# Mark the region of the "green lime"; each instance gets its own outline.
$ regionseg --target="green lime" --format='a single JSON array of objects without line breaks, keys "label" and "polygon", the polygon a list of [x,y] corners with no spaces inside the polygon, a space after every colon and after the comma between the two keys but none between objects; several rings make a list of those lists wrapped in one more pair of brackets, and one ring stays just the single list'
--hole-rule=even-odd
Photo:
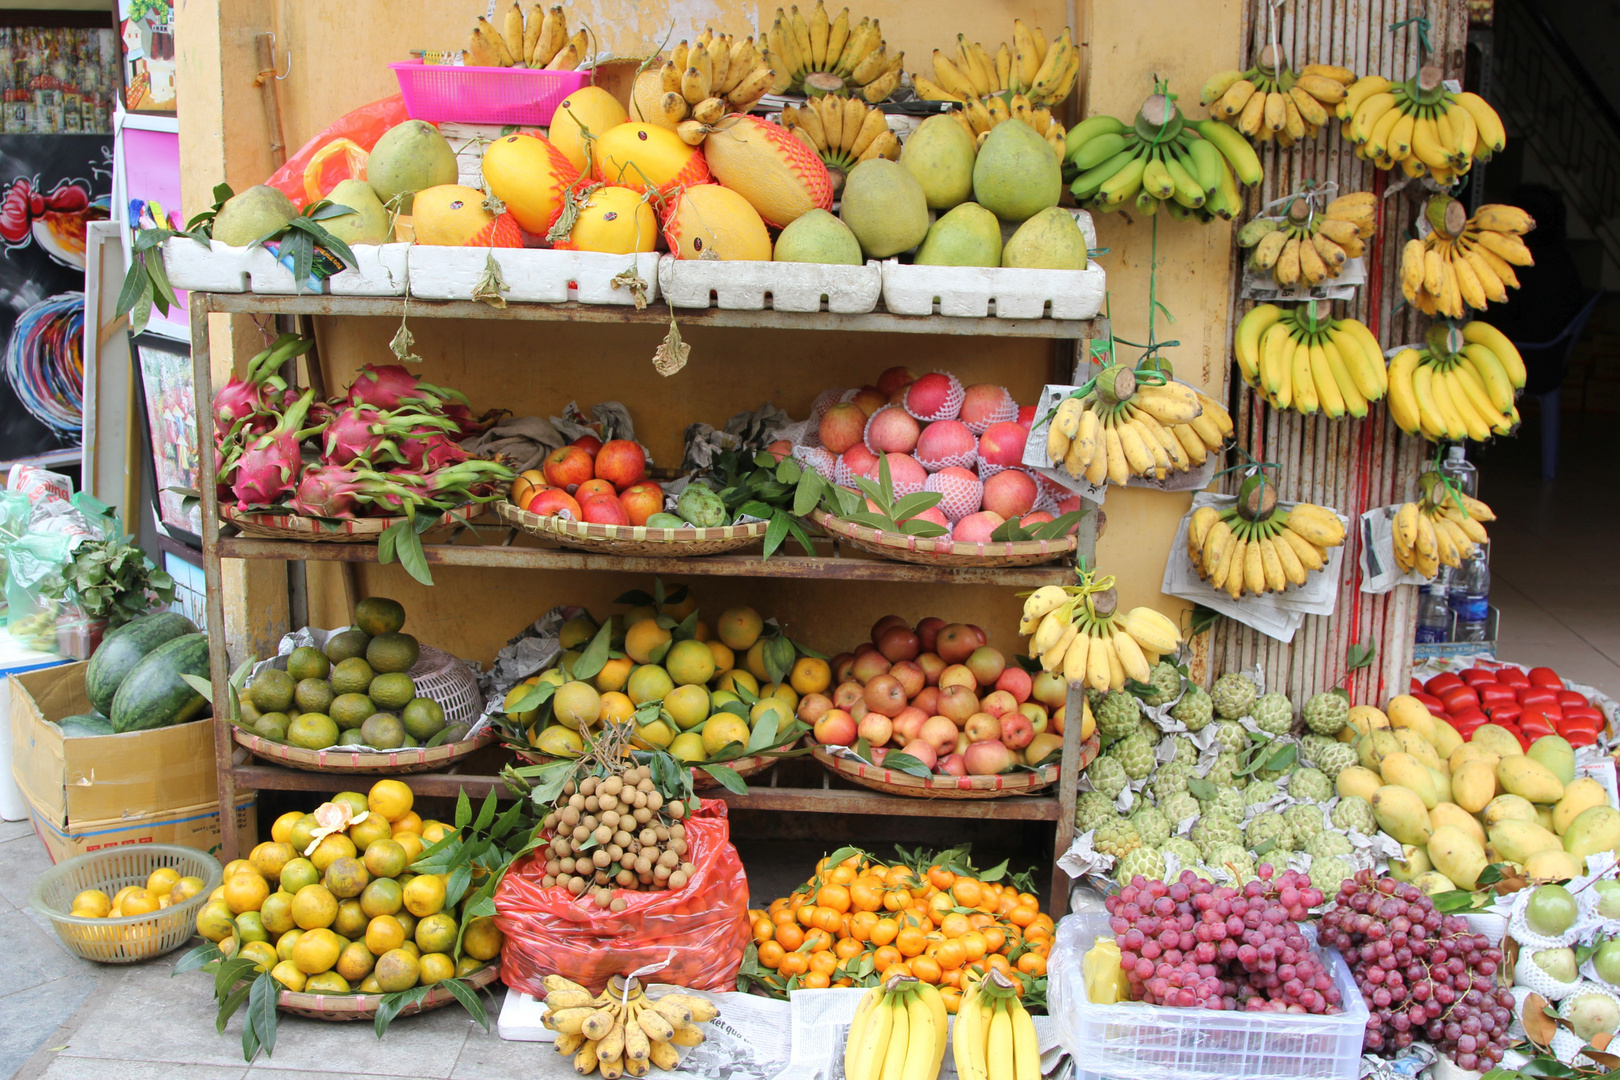
[{"label": "green lime", "polygon": [[407,732],[403,737],[402,748],[418,748],[423,744],[418,740]]},{"label": "green lime", "polygon": [[273,668],[268,668],[253,679],[248,686],[248,692],[256,707],[262,712],[284,711],[292,704],[296,682],[288,672]]},{"label": "green lime", "polygon": [[377,675],[372,682],[367,694],[378,708],[394,711],[403,708],[417,696],[414,682],[409,675],[399,672],[391,672]]},{"label": "green lime", "polygon": [[295,689],[294,699],[299,711],[328,713],[336,694],[330,682],[323,678],[312,677],[301,680]]},{"label": "green lime", "polygon": [[398,717],[390,713],[380,712],[372,715],[360,726],[360,739],[367,745],[381,750],[396,749],[404,745],[405,730]]},{"label": "green lime", "polygon": [[396,601],[383,597],[368,597],[357,603],[355,611],[355,625],[364,632],[373,636],[396,633],[402,629],[406,617],[404,607]]},{"label": "green lime", "polygon": [[265,738],[280,742],[286,742],[291,719],[285,714],[278,712],[270,712],[262,715],[252,727],[257,734]]},{"label": "green lime", "polygon": [[431,739],[445,727],[445,718],[443,710],[438,702],[430,698],[416,697],[405,705],[402,715],[402,720],[406,730],[411,736],[424,741]]},{"label": "green lime", "polygon": [[366,659],[373,670],[379,673],[398,672],[407,672],[416,664],[419,653],[418,641],[410,635],[395,632],[374,636],[366,648]]},{"label": "green lime", "polygon": [[302,681],[306,679],[325,679],[330,671],[331,663],[326,654],[314,647],[304,646],[294,650],[288,657],[287,673],[296,681]]},{"label": "green lime", "polygon": [[336,694],[366,693],[374,677],[373,667],[362,657],[352,657],[338,663],[331,672],[330,681]]},{"label": "green lime", "polygon": [[347,659],[355,657],[363,657],[371,636],[359,629],[350,629],[335,634],[328,640],[325,651],[332,664],[336,665]]},{"label": "green lime", "polygon": [[377,710],[370,698],[363,693],[340,694],[331,704],[330,714],[337,726],[344,731],[357,728]]},{"label": "green lime", "polygon": [[325,749],[337,743],[339,728],[329,716],[319,713],[309,712],[301,715],[289,725],[285,739],[292,745],[306,749],[315,750]]}]

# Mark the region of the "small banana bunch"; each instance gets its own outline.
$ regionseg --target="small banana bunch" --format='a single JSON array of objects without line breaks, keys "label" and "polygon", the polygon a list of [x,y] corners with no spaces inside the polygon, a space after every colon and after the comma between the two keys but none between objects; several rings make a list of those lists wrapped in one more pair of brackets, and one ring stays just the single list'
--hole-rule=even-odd
[{"label": "small banana bunch", "polygon": [[937,988],[910,975],[896,975],[869,989],[858,1004],[845,1047],[844,1074],[847,1080],[936,1080],[947,1044],[947,1009]]},{"label": "small banana bunch", "polygon": [[1439,473],[1431,471],[1423,474],[1418,481],[1424,493],[1417,501],[1402,504],[1395,514],[1392,531],[1395,562],[1403,572],[1417,571],[1426,578],[1435,578],[1441,565],[1456,569],[1475,554],[1475,545],[1489,540],[1482,522],[1495,521],[1495,513],[1480,500],[1449,488]]},{"label": "small banana bunch", "polygon": [[1408,241],[1401,252],[1401,285],[1404,298],[1427,314],[1463,318],[1467,308],[1484,310],[1489,302],[1506,302],[1508,287],[1520,287],[1513,266],[1533,266],[1533,257],[1521,236],[1535,227],[1535,220],[1521,208],[1500,204],[1485,204],[1469,219],[1462,204],[1442,194],[1430,200],[1424,210],[1433,230],[1425,237]]},{"label": "small banana bunch", "polygon": [[963,108],[951,113],[978,144],[984,140],[993,127],[1009,119],[1018,119],[1028,124],[1052,146],[1060,161],[1067,156],[1066,128],[1052,117],[1050,108],[1044,105],[1034,106],[1029,97],[1021,93],[1013,93],[1008,97],[992,95],[985,99],[970,97],[964,100]]},{"label": "small banana bunch", "polygon": [[1239,185],[1258,184],[1263,176],[1260,160],[1249,143],[1230,127],[1211,120],[1188,122],[1160,83],[1159,92],[1149,97],[1131,125],[1109,116],[1090,117],[1066,133],[1067,160],[1079,173],[1070,186],[1074,198],[1104,212],[1119,210],[1131,201],[1140,213],[1152,215],[1161,204],[1175,219],[1232,220],[1244,207]]},{"label": "small banana bunch", "polygon": [[1389,362],[1389,414],[1399,428],[1407,433],[1437,441],[1470,439],[1479,441],[1513,432],[1520,418],[1513,400],[1526,381],[1526,368],[1515,346],[1496,328],[1484,322],[1469,322],[1460,327],[1438,325],[1431,327],[1424,349],[1404,348]]},{"label": "small banana bunch", "polygon": [[915,74],[912,81],[919,99],[964,102],[1012,94],[1023,94],[1033,107],[1053,108],[1065,101],[1076,85],[1080,56],[1068,27],[1050,44],[1039,27],[1030,28],[1020,19],[1015,19],[1012,48],[1003,42],[993,56],[979,43],[968,44],[964,35],[957,34],[958,47],[955,55],[936,49],[932,58],[933,80]]},{"label": "small banana bunch", "polygon": [[1398,164],[1408,177],[1431,176],[1437,183],[1447,187],[1469,171],[1474,160],[1485,161],[1505,146],[1505,127],[1494,109],[1474,92],[1455,94],[1444,88],[1440,69],[1426,65],[1412,78],[1399,84],[1377,75],[1367,75],[1351,85],[1335,109],[1345,138],[1354,144],[1356,155],[1388,171]]},{"label": "small banana bunch", "polygon": [[1312,287],[1339,276],[1347,261],[1362,256],[1366,241],[1376,229],[1376,197],[1368,191],[1339,196],[1318,212],[1309,197],[1299,197],[1290,202],[1281,218],[1253,218],[1237,232],[1238,245],[1252,249],[1247,266],[1256,272],[1269,273],[1281,288]]},{"label": "small banana bunch", "polygon": [[1187,385],[1174,382],[1144,383],[1124,364],[1105,367],[1095,378],[1059,403],[1050,421],[1046,448],[1053,468],[1062,467],[1071,477],[1099,485],[1107,481],[1123,487],[1132,476],[1149,476],[1162,481],[1171,470],[1185,472],[1204,463],[1210,451],[1218,450],[1234,430],[1228,411],[1216,401]]},{"label": "small banana bunch", "polygon": [[847,7],[830,20],[823,0],[819,0],[808,21],[794,4],[789,15],[779,7],[765,39],[767,64],[775,73],[770,89],[777,94],[800,89],[808,98],[831,94],[857,93],[866,102],[874,105],[887,99],[900,85],[904,52],[888,55],[878,20],[865,18],[853,26]]},{"label": "small banana bunch", "polygon": [[536,69],[570,71],[589,58],[588,32],[582,28],[571,35],[567,31],[566,13],[560,4],[547,9],[540,3],[534,4],[526,20],[518,0],[514,0],[504,12],[497,12],[499,27],[480,15],[468,40],[465,62],[470,66],[499,67],[525,67]]},{"label": "small banana bunch", "polygon": [[[770,90],[775,74],[756,48],[752,36],[740,40],[731,35],[717,35],[707,27],[694,43],[680,42],[672,51],[672,57],[658,68],[662,94],[658,104],[663,117],[691,145],[701,144],[708,129],[729,112],[746,111]],[[696,124],[695,130],[680,127],[689,122]],[[690,135],[700,131],[695,140]]]},{"label": "small banana bunch", "polygon": [[1039,660],[1044,671],[1061,673],[1069,683],[1082,683],[1094,690],[1122,689],[1129,678],[1146,683],[1160,657],[1177,652],[1182,640],[1179,628],[1170,618],[1150,608],[1138,607],[1122,615],[1117,614],[1117,596],[1111,577],[1098,578],[1093,572],[1083,573],[1079,586],[1043,586],[1026,597],[1019,632],[1030,636],[1029,658]]},{"label": "small banana bunch", "polygon": [[1235,600],[1246,594],[1260,595],[1306,584],[1308,572],[1322,570],[1328,564],[1328,549],[1342,545],[1346,529],[1333,510],[1303,502],[1285,510],[1276,506],[1275,487],[1256,476],[1246,480],[1236,502],[1224,510],[1204,505],[1193,512],[1188,527],[1188,556],[1200,577]]},{"label": "small banana bunch", "polygon": [[1245,382],[1259,391],[1273,408],[1294,410],[1308,416],[1319,411],[1334,419],[1349,415],[1358,419],[1367,416],[1369,403],[1385,397],[1390,379],[1379,344],[1369,328],[1353,318],[1335,319],[1326,315],[1326,301],[1309,303],[1288,310],[1269,304],[1258,305],[1242,318],[1234,335],[1234,352]]},{"label": "small banana bunch", "polygon": [[559,1054],[572,1057],[576,1071],[584,1076],[599,1070],[604,1080],[619,1080],[623,1075],[644,1076],[654,1067],[671,1072],[679,1066],[679,1048],[700,1045],[705,1037],[698,1025],[718,1017],[718,1009],[705,998],[683,993],[666,994],[655,1001],[648,999],[634,977],[614,976],[602,994],[593,996],[588,989],[558,975],[547,975],[544,980],[548,1010],[542,1023],[557,1034],[554,1047]]},{"label": "small banana bunch", "polygon": [[783,108],[780,123],[813,148],[831,170],[836,170],[835,184],[841,184],[841,175],[862,161],[877,157],[898,161],[901,149],[899,138],[888,126],[885,114],[858,98],[835,95],[808,99],[803,106]]},{"label": "small banana bunch", "polygon": [[1245,135],[1262,142],[1275,139],[1284,149],[1305,138],[1314,138],[1329,122],[1334,109],[1345,98],[1346,88],[1356,81],[1355,74],[1343,67],[1311,63],[1297,73],[1281,62],[1280,50],[1269,44],[1261,53],[1257,65],[1246,71],[1225,71],[1212,76],[1204,86],[1200,97],[1215,119],[1231,125]]},{"label": "small banana bunch", "polygon": [[982,979],[969,985],[958,1007],[953,1038],[953,1057],[959,1080],[1040,1080],[1041,1072],[1039,1045],[1032,1018],[1014,991],[1011,979],[1000,971],[992,970]]}]

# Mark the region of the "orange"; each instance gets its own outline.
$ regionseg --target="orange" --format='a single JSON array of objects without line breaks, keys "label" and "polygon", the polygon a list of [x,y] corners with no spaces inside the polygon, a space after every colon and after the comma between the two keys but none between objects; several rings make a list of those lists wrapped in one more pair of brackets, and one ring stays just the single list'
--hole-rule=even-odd
[{"label": "orange", "polygon": [[1039,913],[1035,907],[1020,903],[1007,913],[1007,919],[1016,926],[1023,928],[1031,926]]},{"label": "orange", "polygon": [[851,907],[857,911],[876,911],[883,907],[883,895],[879,884],[869,878],[860,878],[849,887]]},{"label": "orange", "polygon": [[934,955],[941,967],[947,970],[960,968],[967,960],[967,951],[962,941],[958,939],[946,941],[940,945]]},{"label": "orange", "polygon": [[995,924],[996,920],[991,916],[983,912],[975,911],[967,915],[970,925],[977,929],[981,930],[987,927]]},{"label": "orange", "polygon": [[1023,954],[1017,962],[1017,967],[1020,972],[1037,977],[1046,974],[1047,965],[1046,958],[1038,953],[1031,951]]},{"label": "orange", "polygon": [[847,861],[833,870],[829,877],[830,881],[837,885],[847,885],[855,880],[858,873],[857,868]]},{"label": "orange", "polygon": [[778,971],[785,975],[802,975],[808,970],[809,964],[808,958],[804,953],[796,952],[790,952],[783,956],[777,968]]},{"label": "orange", "polygon": [[928,983],[937,984],[942,974],[942,970],[940,964],[932,958],[925,956],[919,956],[912,959],[909,964],[912,974],[922,981]]},{"label": "orange", "polygon": [[1039,908],[1039,898],[1032,893],[1026,892],[1018,893],[1018,899],[1021,904]]},{"label": "orange", "polygon": [[778,968],[785,954],[782,945],[774,941],[765,941],[758,947],[758,958],[760,963],[767,968],[774,970]]},{"label": "orange", "polygon": [[833,942],[830,932],[817,928],[810,931],[805,935],[805,944],[809,952],[831,949]]},{"label": "orange", "polygon": [[814,902],[799,904],[796,911],[797,922],[802,926],[813,926],[817,907]]},{"label": "orange", "polygon": [[885,893],[883,897],[883,909],[894,913],[903,910],[909,906],[912,900],[911,891],[902,887],[896,887]]},{"label": "orange", "polygon": [[987,959],[987,965],[990,970],[998,970],[1008,974],[1011,970],[1011,966],[1004,955],[996,953],[990,955]]},{"label": "orange", "polygon": [[873,952],[874,969],[881,975],[889,966],[900,962],[903,958],[898,949],[891,945],[884,945]]},{"label": "orange", "polygon": [[411,832],[419,835],[423,822],[419,814],[412,809],[397,820],[391,822],[394,832]]},{"label": "orange", "polygon": [[796,660],[790,673],[789,680],[794,690],[801,695],[823,692],[831,685],[831,669],[828,661],[809,657],[802,657]]},{"label": "orange", "polygon": [[1006,943],[1006,935],[1002,928],[993,925],[983,928],[982,932],[985,939],[988,953],[993,954],[999,954]]},{"label": "orange", "polygon": [[818,904],[825,908],[830,908],[840,913],[850,910],[851,904],[851,894],[849,889],[841,884],[829,884],[818,890],[816,898]]},{"label": "orange", "polygon": [[842,913],[830,907],[817,907],[811,923],[818,930],[831,934],[841,931],[844,917]]},{"label": "orange", "polygon": [[242,871],[227,879],[224,886],[224,900],[234,914],[240,914],[246,911],[257,911],[269,894],[269,888],[264,878],[254,871]]},{"label": "orange", "polygon": [[863,941],[853,937],[845,937],[835,942],[834,953],[840,959],[847,960],[860,956],[864,951]]},{"label": "orange", "polygon": [[869,933],[869,940],[874,944],[885,947],[894,941],[900,930],[899,924],[896,920],[884,918],[877,921],[872,927]]},{"label": "orange", "polygon": [[943,890],[951,888],[954,882],[958,880],[954,873],[942,867],[936,865],[930,867],[928,871],[928,881],[937,888]]},{"label": "orange", "polygon": [[772,922],[777,925],[789,924],[795,921],[795,910],[785,905],[779,908],[773,905],[770,911],[770,917]]},{"label": "orange", "polygon": [[[926,906],[930,917],[937,923],[942,923],[943,919],[952,914],[952,910],[955,905],[949,893],[945,892],[939,892],[928,898]],[[956,917],[965,919],[965,916],[956,915]]]},{"label": "orange", "polygon": [[904,957],[915,957],[921,954],[926,944],[926,939],[923,931],[915,927],[908,926],[900,931],[895,940],[895,945]]},{"label": "orange", "polygon": [[979,961],[988,952],[988,942],[984,935],[978,930],[971,930],[961,936],[961,942],[963,946],[967,961],[971,963]]},{"label": "orange", "polygon": [[1000,915],[1006,916],[1019,908],[1020,904],[1016,896],[1010,891],[1001,893],[998,897],[995,910]]},{"label": "orange", "polygon": [[884,973],[890,975],[908,976],[912,974],[909,963],[905,959],[891,965]]},{"label": "orange", "polygon": [[951,887],[952,895],[957,905],[967,907],[977,907],[983,893],[982,884],[972,878],[962,878],[955,881]]},{"label": "orange", "polygon": [[810,970],[830,976],[833,971],[838,967],[839,958],[832,952],[823,950],[810,953]]},{"label": "orange", "polygon": [[870,941],[872,933],[880,919],[874,912],[866,911],[860,911],[850,918],[849,937],[862,942]]},{"label": "orange", "polygon": [[962,996],[962,991],[953,985],[941,988],[940,993],[948,1014],[955,1015],[958,1011]]},{"label": "orange", "polygon": [[756,942],[763,942],[771,940],[776,926],[767,918],[758,918],[752,924],[753,937]]},{"label": "orange", "polygon": [[812,970],[802,976],[799,984],[801,988],[812,989],[828,988],[830,984],[829,974]]},{"label": "orange", "polygon": [[940,923],[940,929],[947,938],[960,938],[971,931],[971,926],[966,916],[960,913],[952,912],[944,916]]},{"label": "orange", "polygon": [[775,935],[775,939],[782,949],[790,952],[797,949],[804,943],[805,937],[804,931],[798,926],[791,923],[778,925]]},{"label": "orange", "polygon": [[886,883],[893,887],[908,886],[914,879],[914,875],[910,868],[902,865],[890,868],[885,877]]},{"label": "orange", "polygon": [[961,988],[964,976],[964,972],[960,969],[952,970],[948,969],[943,972],[940,982],[941,987]]}]

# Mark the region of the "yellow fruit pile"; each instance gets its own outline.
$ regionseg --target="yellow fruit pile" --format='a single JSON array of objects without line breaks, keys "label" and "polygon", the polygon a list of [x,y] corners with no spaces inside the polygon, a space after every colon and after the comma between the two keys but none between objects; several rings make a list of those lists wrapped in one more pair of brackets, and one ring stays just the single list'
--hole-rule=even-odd
[{"label": "yellow fruit pile", "polygon": [[1234,127],[1243,134],[1262,142],[1274,139],[1285,149],[1301,139],[1314,138],[1330,121],[1331,111],[1345,99],[1346,88],[1357,80],[1351,70],[1331,65],[1311,64],[1296,72],[1281,62],[1280,51],[1273,45],[1263,48],[1256,66],[1246,71],[1224,71],[1210,78],[1202,88],[1201,99],[1215,119]]},{"label": "yellow fruit pile", "polygon": [[794,5],[790,16],[780,6],[765,37],[765,59],[774,74],[771,89],[778,93],[800,89],[808,98],[825,94],[856,93],[869,104],[885,101],[898,87],[905,53],[888,54],[878,20],[864,18],[852,26],[847,7],[835,18],[829,18],[824,0],[819,0],[807,20]]},{"label": "yellow fruit pile", "polygon": [[1402,249],[1401,278],[1403,297],[1426,314],[1462,318],[1468,309],[1485,310],[1489,302],[1506,302],[1508,288],[1520,287],[1513,266],[1533,266],[1533,257],[1521,236],[1535,227],[1535,220],[1520,208],[1499,204],[1485,204],[1470,218],[1460,202],[1440,195],[1427,203],[1424,213],[1433,228],[1425,238],[1409,240]]},{"label": "yellow fruit pile", "polygon": [[1241,247],[1253,248],[1247,264],[1250,270],[1270,274],[1280,287],[1288,289],[1301,284],[1309,288],[1338,277],[1349,260],[1364,254],[1364,240],[1371,237],[1376,228],[1377,208],[1376,197],[1367,191],[1340,196],[1318,211],[1309,197],[1292,199],[1281,218],[1256,217],[1241,227],[1236,238]]},{"label": "yellow fruit pile", "polygon": [[1073,479],[1083,477],[1094,486],[1109,482],[1124,487],[1133,475],[1163,480],[1173,471],[1185,472],[1204,463],[1210,451],[1218,450],[1234,429],[1228,411],[1216,401],[1187,385],[1171,381],[1144,382],[1124,363],[1107,366],[1090,381],[1059,403],[1049,423],[1047,451],[1052,468],[1062,467]]},{"label": "yellow fruit pile", "polygon": [[518,0],[514,0],[503,13],[497,13],[501,20],[499,27],[481,15],[468,39],[466,61],[469,66],[500,67],[522,67],[570,72],[590,57],[588,32],[582,28],[570,36],[567,30],[567,19],[562,5],[556,5],[548,10],[541,4],[535,3],[526,21]]},{"label": "yellow fruit pile", "polygon": [[1032,28],[1015,18],[1012,47],[1003,42],[993,55],[977,42],[969,44],[963,34],[957,35],[958,47],[955,55],[936,49],[932,57],[933,80],[917,75],[912,78],[919,99],[987,104],[1006,99],[1006,95],[1021,95],[1031,109],[1048,111],[1065,101],[1076,85],[1080,56],[1068,27],[1051,43],[1039,27]]},{"label": "yellow fruit pile", "polygon": [[1517,349],[1499,330],[1485,322],[1468,322],[1461,327],[1438,325],[1432,327],[1424,348],[1404,348],[1391,359],[1388,370],[1388,401],[1391,418],[1402,431],[1437,441],[1441,439],[1483,441],[1495,434],[1509,434],[1520,422],[1515,402],[1516,393],[1526,384],[1527,371]]},{"label": "yellow fruit pile", "polygon": [[131,885],[120,888],[110,897],[101,889],[83,890],[74,896],[69,914],[81,918],[117,918],[147,915],[185,901],[200,892],[206,883],[195,876],[183,876],[174,868],[164,867],[153,871],[144,885]]},{"label": "yellow fruit pile", "polygon": [[679,1048],[701,1045],[705,1034],[697,1025],[715,1019],[720,1013],[709,999],[686,993],[666,993],[656,1000],[648,999],[638,979],[615,975],[601,994],[593,996],[588,989],[557,974],[545,976],[547,1012],[542,1020],[545,1027],[556,1032],[555,1052],[573,1059],[575,1070],[583,1076],[598,1071],[605,1080],[617,1080],[627,1073],[640,1078],[654,1068],[671,1072],[679,1066]]},{"label": "yellow fruit pile", "polygon": [[1482,522],[1495,520],[1496,516],[1483,501],[1446,487],[1437,472],[1425,472],[1419,482],[1424,491],[1419,500],[1400,505],[1394,517],[1392,534],[1395,562],[1404,573],[1414,570],[1431,579],[1437,575],[1440,565],[1456,568],[1474,555],[1475,545],[1489,540]]},{"label": "yellow fruit pile", "polygon": [[1208,505],[1193,511],[1188,529],[1188,557],[1201,577],[1234,600],[1246,594],[1260,595],[1306,584],[1309,572],[1322,570],[1328,563],[1328,549],[1344,544],[1345,528],[1333,510],[1303,502],[1286,509],[1277,507],[1272,485],[1251,491],[1252,477],[1234,504],[1223,510]]},{"label": "yellow fruit pile", "polygon": [[490,918],[472,918],[463,929],[454,898],[447,898],[445,876],[410,873],[410,866],[426,847],[453,833],[450,827],[415,814],[411,789],[398,780],[382,780],[366,795],[343,791],[311,814],[285,813],[272,825],[272,838],[225,867],[224,881],[197,915],[197,933],[218,945],[223,954],[246,956],[288,990],[327,993],[390,993],[469,974],[498,957],[504,939]]}]

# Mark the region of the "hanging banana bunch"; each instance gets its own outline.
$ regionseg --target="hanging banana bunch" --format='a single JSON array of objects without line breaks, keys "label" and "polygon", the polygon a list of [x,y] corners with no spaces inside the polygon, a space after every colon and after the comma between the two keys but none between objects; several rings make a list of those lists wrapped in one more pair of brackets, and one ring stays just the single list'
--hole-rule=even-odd
[{"label": "hanging banana bunch", "polygon": [[1200,577],[1235,600],[1246,594],[1260,595],[1306,584],[1310,572],[1325,569],[1329,560],[1328,550],[1343,545],[1346,528],[1333,510],[1304,502],[1288,508],[1278,507],[1274,485],[1258,472],[1245,480],[1234,503],[1223,509],[1205,505],[1193,511],[1188,524],[1188,556]]},{"label": "hanging banana bunch", "polygon": [[898,137],[888,126],[885,114],[856,97],[826,95],[809,99],[801,106],[784,108],[779,122],[812,147],[828,166],[836,189],[841,188],[844,176],[857,163],[876,157],[898,160],[902,148]]},{"label": "hanging banana bunch", "polygon": [[1441,474],[1432,470],[1420,475],[1419,483],[1422,493],[1418,500],[1399,505],[1392,520],[1392,535],[1395,563],[1404,572],[1415,571],[1432,580],[1442,565],[1455,569],[1475,554],[1475,546],[1489,541],[1483,522],[1495,521],[1496,516],[1489,506],[1449,485]]},{"label": "hanging banana bunch", "polygon": [[1066,100],[1076,85],[1080,56],[1068,27],[1050,44],[1039,27],[1032,28],[1015,18],[1013,45],[1001,44],[993,56],[978,42],[969,44],[964,35],[958,33],[956,54],[935,49],[932,59],[933,80],[915,74],[911,79],[919,99],[966,103],[973,98],[987,103],[994,97],[1022,94],[1032,107],[1052,109]]},{"label": "hanging banana bunch", "polygon": [[1271,276],[1280,289],[1310,288],[1338,277],[1349,260],[1362,257],[1366,241],[1376,229],[1377,212],[1376,197],[1368,191],[1340,196],[1318,210],[1311,192],[1289,200],[1281,217],[1256,217],[1238,230],[1237,239],[1239,246],[1252,249],[1247,265],[1250,270]]},{"label": "hanging banana bunch", "polygon": [[1201,102],[1210,108],[1211,116],[1261,143],[1274,139],[1285,149],[1306,138],[1314,138],[1330,119],[1356,77],[1348,68],[1313,63],[1296,72],[1283,63],[1280,50],[1274,44],[1262,49],[1257,65],[1246,71],[1225,71],[1212,76],[1202,88]]},{"label": "hanging banana bunch", "polygon": [[1054,119],[1048,106],[1032,104],[1031,99],[1021,93],[1014,93],[1009,96],[993,95],[986,99],[971,97],[965,100],[962,108],[951,113],[977,144],[981,144],[993,127],[1008,119],[1018,119],[1029,125],[1050,144],[1060,160],[1067,156],[1066,128]]},{"label": "hanging banana bunch", "polygon": [[1354,144],[1356,155],[1387,171],[1399,165],[1407,177],[1431,176],[1439,185],[1448,186],[1467,173],[1475,160],[1485,161],[1505,146],[1505,128],[1495,110],[1474,92],[1453,93],[1443,86],[1441,69],[1426,65],[1412,78],[1397,84],[1379,75],[1368,75],[1352,84],[1336,108],[1345,138]]},{"label": "hanging banana bunch", "polygon": [[779,7],[765,39],[765,58],[775,74],[770,90],[776,94],[796,90],[811,98],[829,94],[857,95],[870,105],[882,102],[894,93],[901,79],[904,52],[888,54],[877,19],[863,19],[853,26],[847,7],[835,18],[829,19],[824,0],[819,0],[807,20],[795,4],[789,14]]},{"label": "hanging banana bunch", "polygon": [[1381,348],[1370,330],[1356,319],[1332,319],[1328,301],[1318,301],[1287,309],[1270,304],[1259,304],[1242,318],[1234,334],[1234,352],[1244,381],[1257,390],[1274,409],[1292,409],[1306,416],[1321,412],[1334,419],[1349,415],[1360,420],[1368,414],[1368,403],[1382,399],[1390,386]]},{"label": "hanging banana bunch", "polygon": [[1109,481],[1123,487],[1134,475],[1163,480],[1173,471],[1186,472],[1204,463],[1211,451],[1218,450],[1233,431],[1230,415],[1220,404],[1190,386],[1168,380],[1164,373],[1147,367],[1135,371],[1120,362],[1103,368],[1094,378],[1060,401],[1049,417],[1047,451],[1051,466],[1097,486]]},{"label": "hanging banana bunch", "polygon": [[1522,209],[1502,204],[1485,204],[1469,219],[1462,204],[1448,196],[1437,195],[1425,205],[1425,218],[1433,229],[1425,238],[1409,240],[1402,250],[1401,283],[1404,298],[1426,314],[1461,319],[1469,308],[1484,310],[1489,302],[1506,302],[1508,288],[1520,287],[1513,266],[1533,266],[1533,258],[1521,236],[1536,227],[1534,219]]},{"label": "hanging banana bunch", "polygon": [[1039,661],[1045,672],[1060,672],[1069,683],[1082,683],[1095,690],[1123,689],[1128,679],[1146,683],[1162,655],[1174,655],[1183,640],[1176,622],[1156,610],[1141,606],[1119,615],[1115,578],[1080,568],[1078,585],[1041,587],[1025,598],[1019,632],[1030,636],[1028,656]]},{"label": "hanging banana bunch", "polygon": [[1430,328],[1424,348],[1404,348],[1389,362],[1389,412],[1396,425],[1406,433],[1436,441],[1443,439],[1484,441],[1493,435],[1507,435],[1517,427],[1520,417],[1513,399],[1526,382],[1526,368],[1515,346],[1496,328],[1484,322],[1469,322],[1460,327],[1438,324]]}]

